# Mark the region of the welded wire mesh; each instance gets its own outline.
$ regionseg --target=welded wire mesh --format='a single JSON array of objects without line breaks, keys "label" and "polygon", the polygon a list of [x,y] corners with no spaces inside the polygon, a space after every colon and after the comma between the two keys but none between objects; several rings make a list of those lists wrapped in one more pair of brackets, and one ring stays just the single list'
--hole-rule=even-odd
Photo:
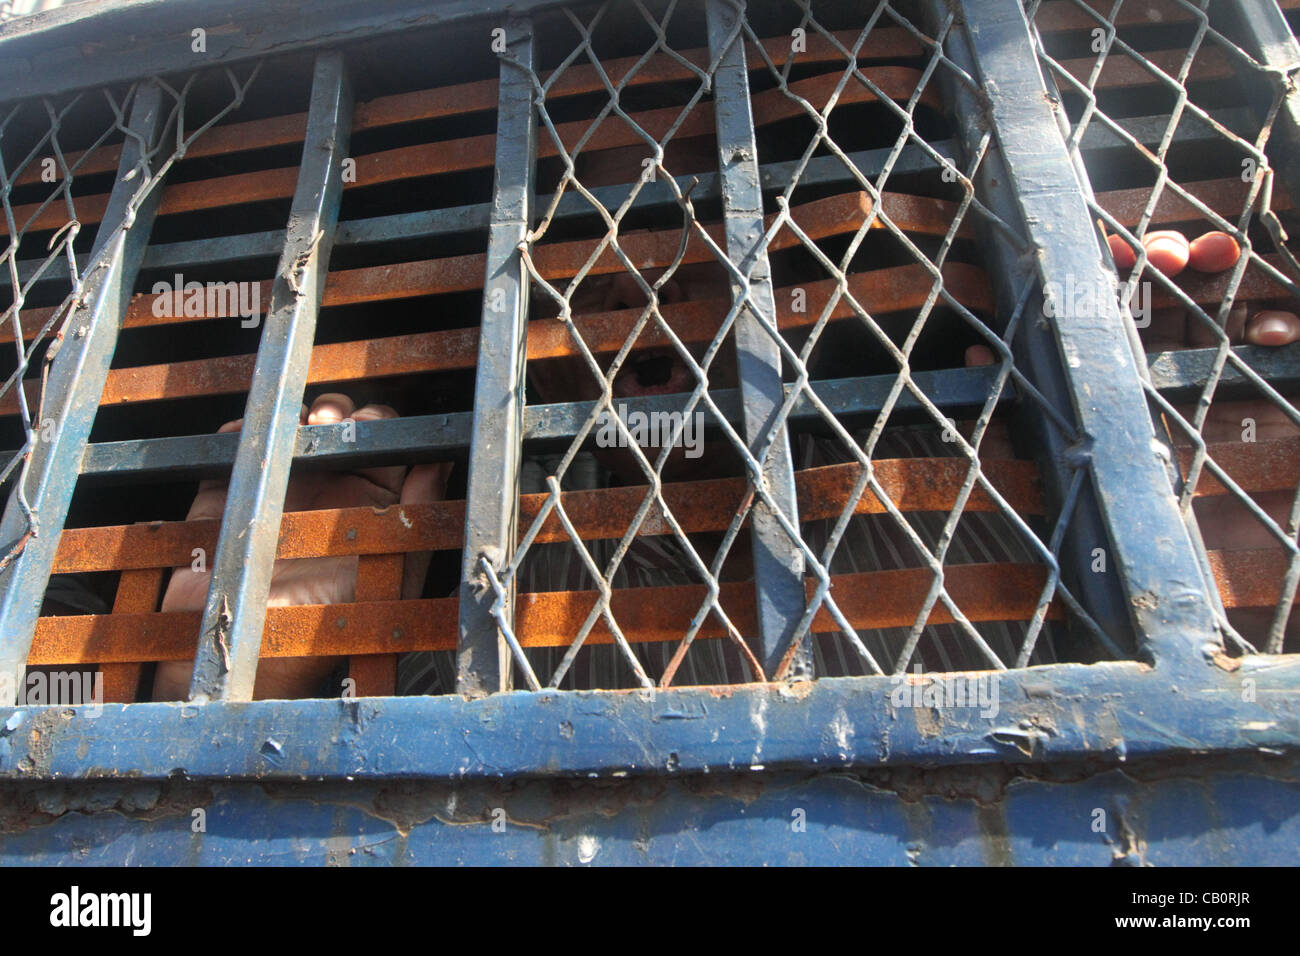
[{"label": "welded wire mesh", "polygon": [[[0,569],[8,565],[40,529],[41,516],[30,506],[24,493],[33,449],[59,426],[43,412],[43,395],[50,368],[67,336],[78,334],[75,318],[86,305],[88,276],[108,268],[116,251],[114,237],[131,226],[143,202],[200,136],[241,105],[260,68],[254,65],[192,74],[175,81],[150,79],[123,89],[103,88],[7,105],[0,119],[0,204],[3,208],[6,245],[2,258],[5,283],[0,291],[6,306],[0,323],[13,348],[0,389],[0,403],[12,394],[21,431],[21,447],[4,462],[0,482],[26,520],[26,530],[15,540],[3,542]],[[132,108],[143,82],[160,84],[168,106],[162,134],[156,143],[145,142],[128,126]],[[112,189],[126,190],[122,220],[104,224]],[[127,140],[134,140],[140,159],[130,169],[119,169],[118,159]],[[193,89],[206,82],[203,105],[190,103]],[[226,88],[212,103],[212,77],[219,77]]]},{"label": "welded wire mesh", "polygon": [[[1043,71],[1060,91],[1070,119],[1067,141],[1091,180],[1093,212],[1119,254],[1120,301],[1129,303],[1135,347],[1145,352],[1152,371],[1146,387],[1154,413],[1171,440],[1181,509],[1203,541],[1222,600],[1220,624],[1237,652],[1295,650],[1294,628],[1288,630],[1300,569],[1296,538],[1300,517],[1300,487],[1294,465],[1300,458],[1300,416],[1290,397],[1296,350],[1282,313],[1296,310],[1300,272],[1285,245],[1280,213],[1287,216],[1292,201],[1275,176],[1266,152],[1280,109],[1290,92],[1291,79],[1251,58],[1205,0],[1133,0],[1126,2],[1031,0],[1025,9],[1036,25]],[[1159,237],[1171,229],[1193,239],[1191,268],[1182,272],[1162,258],[1173,239]],[[1215,262],[1202,257],[1211,245],[1241,251]],[[1199,239],[1209,231],[1225,238]]]},{"label": "welded wire mesh", "polygon": [[[975,239],[983,229],[1018,243],[1017,233],[980,202],[973,186],[991,139],[963,158],[945,137],[943,79],[979,89],[943,52],[952,17],[925,33],[911,5],[767,4],[706,50],[698,10],[639,3],[564,11],[572,43],[556,68],[533,78],[542,141],[560,158],[554,205],[541,211],[524,254],[535,296],[568,333],[567,391],[554,388],[553,374],[530,366],[530,404],[590,401],[566,451],[536,464],[535,484],[547,497],[502,576],[481,564],[497,596],[496,616],[526,686],[661,686],[786,678],[799,648],[812,649],[818,676],[1018,667],[1058,660],[1130,655],[1084,611],[1061,572],[1060,551],[1086,474],[1081,467],[1067,479],[1067,493],[1044,516],[1007,497],[980,455],[1006,436],[989,437],[996,407],[1016,396],[1069,444],[1079,435],[1016,366],[1012,353],[1037,286],[1027,260],[1009,315],[997,315]],[[804,570],[808,599],[791,649],[776,672],[764,673],[753,651],[752,591],[736,586],[750,575],[748,521],[758,507],[779,513],[779,503],[763,478],[765,458],[789,439],[801,481],[828,465],[850,469],[835,500],[805,495],[797,522],[782,518],[783,545]],[[715,79],[730,41],[745,43],[766,200],[763,243],[779,287],[774,309],[766,302],[758,256],[733,265],[719,225],[714,129]],[[684,475],[670,453],[698,411],[710,426],[704,453],[717,472],[744,477],[746,492],[721,523],[702,535],[672,491]],[[752,321],[779,349],[787,396],[760,436],[742,434],[735,410],[735,327]],[[641,495],[617,539],[582,529],[565,493],[590,487],[602,430],[624,457],[601,482],[636,488]],[[562,640],[540,641],[530,618],[506,614],[512,587],[523,593],[565,589],[585,593],[580,626]],[[563,196],[576,193],[588,201],[594,222],[584,254],[559,263],[553,213]],[[550,93],[569,70],[595,70],[603,100],[578,133]],[[618,406],[638,394],[679,415],[666,442],[645,448]],[[943,505],[909,499],[907,482],[889,480],[909,458],[919,468],[961,463]],[[874,399],[847,411],[824,386],[830,377],[878,390]],[[636,109],[638,76],[672,77],[671,98],[659,87],[653,109]],[[978,400],[959,401],[951,391],[977,371],[983,369]],[[651,189],[666,189],[652,236],[643,235]],[[630,37],[640,34],[644,45],[629,56]],[[677,616],[663,612],[673,602],[689,606]],[[596,634],[613,648],[586,648]],[[975,419],[958,426],[954,409]]]}]

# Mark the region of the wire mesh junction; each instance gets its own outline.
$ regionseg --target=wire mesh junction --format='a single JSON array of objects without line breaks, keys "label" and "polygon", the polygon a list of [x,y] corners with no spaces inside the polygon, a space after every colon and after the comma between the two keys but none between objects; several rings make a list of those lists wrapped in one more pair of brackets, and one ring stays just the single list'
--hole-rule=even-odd
[{"label": "wire mesh junction", "polygon": [[1109,240],[1120,278],[1120,301],[1130,303],[1134,345],[1144,351],[1151,370],[1147,388],[1153,412],[1172,445],[1181,509],[1200,534],[1223,602],[1219,620],[1235,652],[1297,650],[1295,625],[1290,622],[1300,570],[1296,536],[1300,513],[1300,414],[1292,404],[1300,322],[1296,318],[1299,268],[1283,242],[1293,202],[1265,155],[1292,80],[1251,57],[1223,18],[1224,5],[1178,0],[1091,1],[1035,0],[1025,5],[1036,26],[1044,72],[1059,90],[1070,119],[1068,145],[1082,161],[1096,194],[1090,205]]}]

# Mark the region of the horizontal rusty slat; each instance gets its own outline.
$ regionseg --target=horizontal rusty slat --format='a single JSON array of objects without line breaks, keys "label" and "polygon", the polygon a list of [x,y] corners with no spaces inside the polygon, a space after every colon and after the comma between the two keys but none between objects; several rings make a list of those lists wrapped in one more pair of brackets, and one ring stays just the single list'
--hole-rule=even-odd
[{"label": "horizontal rusty slat", "polygon": [[[498,98],[498,78],[494,78],[379,97],[356,106],[353,122],[354,131],[495,110]],[[201,158],[302,142],[306,126],[305,112],[217,126],[205,133],[187,151],[186,158]],[[626,82],[628,87],[692,79],[696,75],[676,58],[659,53],[643,64],[638,56],[602,61],[602,66],[615,86],[634,65],[637,69]],[[858,60],[919,56],[922,51],[916,40],[902,28],[880,28],[872,30],[858,51]],[[605,88],[595,65],[581,64],[568,67],[548,88],[549,99],[601,91]],[[843,55],[823,36],[815,32],[806,37],[806,49],[792,57],[798,66],[843,60]],[[116,171],[120,154],[119,144],[96,149],[74,173],[79,176]],[[778,66],[791,54],[791,38],[784,36],[763,40],[763,47]],[[708,69],[707,49],[682,50],[679,55],[702,69]],[[16,186],[40,181],[40,169],[35,163],[18,177]],[[852,50],[858,31],[839,31],[832,33],[845,48]],[[82,159],[85,151],[73,151],[64,153],[69,168]],[[750,70],[766,69],[755,54]],[[747,41],[749,50],[756,50],[752,41]]]},{"label": "horizontal rusty slat", "polygon": [[[408,374],[474,368],[477,358],[478,328],[464,328],[314,346],[308,373],[308,385],[336,384]],[[100,407],[172,399],[244,393],[250,384],[255,356],[244,354],[111,370],[100,400]],[[925,301],[932,279],[923,266],[913,264],[849,276],[848,290],[863,308],[876,315],[917,308]],[[730,304],[724,300],[698,300],[661,306],[661,313],[682,341],[691,344],[712,341]],[[642,309],[635,308],[580,317],[574,320],[589,348],[598,355],[618,351],[639,320]],[[836,285],[835,279],[803,284],[805,311],[792,312],[792,289],[777,290],[779,327],[786,330],[815,324]],[[951,262],[943,270],[946,290],[957,300],[977,312],[991,309],[986,279],[976,268]],[[544,318],[529,323],[528,358],[536,360],[577,354],[577,348],[564,325]],[[636,342],[638,349],[670,344],[667,335],[656,325],[646,324]],[[856,314],[848,300],[841,298],[832,310],[830,320],[848,319]],[[9,393],[0,399],[0,414],[17,414],[17,396]],[[36,402],[38,382],[26,381],[29,402]]]},{"label": "horizontal rusty slat", "polygon": [[[1197,305],[1217,307],[1225,298],[1230,286],[1231,271],[1217,274],[1202,274],[1189,269],[1178,276],[1175,282]],[[1235,302],[1250,302],[1292,297],[1290,292],[1251,263],[1247,268],[1233,298]],[[1151,303],[1156,309],[1181,305],[1170,292],[1153,282]],[[1260,257],[1286,276],[1287,270],[1280,255],[1270,253]]]},{"label": "horizontal rusty slat", "polygon": [[[356,157],[356,179],[345,184],[345,189],[360,188],[412,178],[491,167],[495,160],[495,133],[452,140],[401,147]],[[158,214],[163,216],[292,197],[298,177],[297,166],[240,173],[165,186]],[[921,72],[907,67],[874,67],[863,71],[891,99],[907,101],[919,83]],[[804,114],[801,105],[777,88],[753,97],[755,123],[764,125]],[[645,143],[641,135],[619,117],[607,117],[583,147],[588,151]],[[67,220],[64,205],[54,202],[40,212],[41,202],[13,207],[14,223],[29,231],[61,228]],[[832,94],[840,74],[827,74],[789,83],[789,90],[809,100],[814,107],[821,110]],[[672,107],[631,114],[641,128],[656,139],[662,138],[680,117],[681,108]],[[702,101],[693,109],[674,135],[679,139],[712,134],[714,127],[711,101]],[[101,220],[108,196],[73,197],[78,220],[84,226]],[[556,125],[561,140],[569,149],[586,134],[592,122],[582,120]],[[841,93],[836,105],[876,101],[875,93],[855,81]],[[558,155],[560,150],[550,134],[539,136],[538,151],[541,158]],[[919,101],[938,109],[938,89],[931,85]],[[0,235],[8,235],[8,225],[0,222]]]},{"label": "horizontal rusty slat", "polygon": [[[395,505],[381,511],[367,507],[284,513],[276,557],[287,558],[460,549],[464,525],[464,500],[451,500],[426,504]],[[54,564],[55,573],[186,565],[193,548],[214,548],[220,521],[208,519],[185,522],[164,522],[64,530]],[[883,459],[872,463],[882,489],[901,511],[949,511],[965,475],[964,459],[918,459]],[[691,532],[725,529],[746,494],[743,478],[665,484],[663,499],[684,530]],[[622,488],[563,493],[562,505],[584,540],[623,536],[647,492],[646,485]],[[800,515],[806,520],[838,517],[860,469],[852,463],[796,471]],[[1018,512],[1039,515],[1043,508],[1032,461],[992,460],[983,463],[983,472]],[[538,515],[546,494],[521,495],[520,535]],[[642,535],[668,532],[657,504],[638,531]],[[568,540],[554,515],[537,538],[539,542]],[[967,511],[991,511],[995,506],[978,486],[967,502]],[[881,513],[884,507],[868,489],[854,510],[860,514]]]},{"label": "horizontal rusty slat", "polygon": [[[1131,56],[1116,47],[1107,56],[1093,90],[1100,91],[1154,85],[1170,90],[1174,88]],[[1230,79],[1234,74],[1233,65],[1221,49],[1206,44],[1198,51],[1188,76],[1188,83]],[[1143,51],[1144,57],[1176,81],[1180,73],[1187,50]],[[1067,72],[1085,86],[1098,60],[1098,56],[1057,61]],[[1068,84],[1060,83],[1062,92],[1074,92]]]},{"label": "horizontal rusty slat", "polygon": [[[313,346],[307,384],[342,383],[399,375],[473,368],[477,360],[478,328],[472,327]],[[249,386],[255,355],[210,358],[110,370],[99,404],[105,406],[245,392]],[[876,315],[919,308],[927,298],[933,279],[919,263],[849,275],[848,291],[865,310]],[[661,304],[660,312],[684,343],[711,342],[730,304],[722,299]],[[643,310],[634,308],[574,318],[588,348],[599,355],[618,351],[635,326]],[[837,285],[834,279],[800,284],[805,294],[805,311],[793,312],[793,288],[777,290],[778,327],[789,330],[815,324]],[[945,289],[954,299],[975,312],[989,312],[993,308],[987,277],[976,267],[950,261],[942,270]],[[577,349],[565,326],[548,318],[529,323],[528,359],[542,359],[574,355]],[[671,344],[657,324],[647,324],[638,337],[636,347],[645,348]],[[830,313],[829,320],[852,318],[856,313],[846,298],[840,297]],[[0,415],[17,413],[16,394],[0,396]],[[24,386],[33,405],[38,397],[38,380],[28,379]],[[125,324],[131,328],[137,307],[133,305]],[[201,321],[194,316],[178,321]]]},{"label": "horizontal rusty slat", "polygon": [[[481,288],[486,261],[481,253],[331,272],[321,305],[328,306],[441,293],[471,291]],[[867,193],[852,191],[791,207],[791,214],[798,226],[815,239],[857,230],[872,206]],[[889,192],[882,194],[882,210],[902,230],[933,235],[945,235],[956,213],[956,205],[943,200]],[[534,253],[539,269],[549,278],[570,277],[594,249],[597,240],[582,240],[541,246]],[[628,234],[619,241],[638,264],[653,258],[655,266],[667,266],[677,254],[681,236],[677,229]],[[176,324],[225,317],[218,315],[169,315],[155,315],[155,302],[162,296],[138,292],[131,300],[123,322],[124,329]],[[29,339],[55,314],[55,307],[23,309],[25,337]],[[792,231],[783,228],[773,240],[772,250],[786,249],[799,242]],[[692,238],[689,262],[705,261],[710,257],[701,240]],[[604,254],[595,274],[622,269],[612,252]],[[259,302],[269,303],[271,281],[259,282]],[[0,343],[14,340],[11,322],[0,327]],[[957,234],[964,237],[971,235],[969,223],[963,222]],[[720,242],[719,227],[710,227],[709,234]],[[878,218],[872,228],[885,228]],[[769,227],[775,216],[766,217]]]},{"label": "horizontal rusty slat", "polygon": [[[1294,492],[1300,485],[1300,438],[1251,442],[1214,444],[1207,446],[1208,454],[1237,484],[1250,493],[1277,491]],[[1196,497],[1223,496],[1231,493],[1207,468],[1203,468],[1195,492]],[[1184,475],[1191,464],[1194,450],[1190,447],[1179,447],[1178,452]]]},{"label": "horizontal rusty slat", "polygon": [[[1234,222],[1240,217],[1252,185],[1235,178],[1179,183],[1181,187],[1227,221]],[[1152,193],[1152,186],[1105,192],[1097,195],[1097,203],[1119,222],[1130,229],[1138,224]],[[1198,222],[1209,228],[1202,213],[1167,185],[1162,191],[1154,213],[1152,224],[1162,227],[1181,222]],[[1282,185],[1278,182],[1274,187],[1272,206],[1273,211],[1286,211],[1294,208],[1291,198]]]},{"label": "horizontal rusty slat", "polygon": [[[268,608],[261,651],[262,658],[407,653],[419,650],[455,650],[459,599],[453,598]],[[39,619],[29,661],[33,665],[189,659],[195,651],[199,612],[170,613],[49,617]],[[945,587],[970,621],[1026,620],[1034,613],[1047,574],[1044,567],[1022,564],[956,565],[945,569]],[[933,577],[927,568],[832,576],[832,596],[854,629],[910,626],[922,607]],[[615,589],[610,607],[628,639],[634,642],[681,640],[707,592],[705,586]],[[516,631],[523,646],[530,647],[567,646],[598,598],[598,592],[521,593],[516,603]],[[753,582],[722,583],[719,602],[742,635],[755,630]],[[838,632],[838,626],[823,608],[813,619],[814,633]],[[723,627],[711,614],[697,635],[703,639],[726,637]],[[613,643],[603,622],[592,629],[587,644]],[[951,623],[951,614],[938,605],[931,611],[930,624]],[[1049,607],[1049,618],[1060,619],[1061,609],[1055,602]],[[815,581],[807,581],[809,595],[815,590]]]},{"label": "horizontal rusty slat", "polygon": [[1287,568],[1287,554],[1280,548],[1233,551],[1212,551],[1208,553],[1210,566],[1216,580],[1225,608],[1276,608],[1282,596],[1282,584]]}]

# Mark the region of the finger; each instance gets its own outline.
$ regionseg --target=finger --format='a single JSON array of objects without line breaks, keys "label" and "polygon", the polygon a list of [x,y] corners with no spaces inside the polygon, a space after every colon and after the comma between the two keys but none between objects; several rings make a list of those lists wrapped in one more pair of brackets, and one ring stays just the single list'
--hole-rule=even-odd
[{"label": "finger", "polygon": [[997,358],[992,349],[987,346],[978,344],[970,346],[965,350],[964,361],[966,367],[988,366],[996,364]]},{"label": "finger", "polygon": [[1170,277],[1176,276],[1186,268],[1190,254],[1188,241],[1181,232],[1171,230],[1151,232],[1144,237],[1143,244],[1152,267]]},{"label": "finger", "polygon": [[366,421],[399,418],[399,414],[390,406],[377,404],[368,404],[352,413],[350,417],[357,421]]},{"label": "finger", "polygon": [[[452,462],[419,465],[412,467],[402,486],[400,500],[401,504],[426,503],[441,500],[445,497],[446,484],[453,467]],[[432,558],[432,551],[406,553],[403,570],[402,599],[420,598]]]},{"label": "finger", "polygon": [[1188,250],[1188,264],[1195,270],[1203,272],[1218,272],[1227,270],[1237,263],[1240,255],[1240,246],[1233,237],[1222,231],[1211,231],[1190,242]]},{"label": "finger", "polygon": [[[400,465],[365,469],[358,469],[355,473],[364,477],[375,484],[396,494],[400,491],[406,471],[405,467]],[[369,404],[348,415],[353,421],[360,422],[395,419],[401,416],[390,406],[377,404]]]},{"label": "finger", "polygon": [[1108,235],[1107,242],[1116,267],[1121,271],[1131,269],[1136,262],[1137,256],[1131,245],[1118,235]]},{"label": "finger", "polygon": [[349,396],[339,393],[328,393],[318,396],[314,401],[308,414],[307,425],[336,424],[351,416],[355,407],[353,401]]},{"label": "finger", "polygon": [[1300,317],[1290,311],[1265,311],[1258,314],[1246,324],[1245,340],[1251,344],[1273,347],[1287,345],[1300,339]]},{"label": "finger", "polygon": [[231,421],[224,424],[218,429],[218,434],[223,433],[236,432],[241,430],[242,426],[242,418],[237,420]]}]

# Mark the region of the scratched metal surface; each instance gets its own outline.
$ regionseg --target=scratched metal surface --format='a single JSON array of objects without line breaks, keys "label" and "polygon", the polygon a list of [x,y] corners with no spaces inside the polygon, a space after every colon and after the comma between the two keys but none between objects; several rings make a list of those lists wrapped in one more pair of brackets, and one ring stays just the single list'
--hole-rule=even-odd
[{"label": "scratched metal surface", "polygon": [[496,864],[579,865],[1073,865],[1293,865],[1300,834],[1300,781],[1295,760],[1274,760],[1238,766],[1203,760],[1096,770],[1068,764],[1037,774],[1013,765],[958,771],[681,776],[595,782],[539,781],[504,784],[367,783],[300,785],[207,784],[185,780],[145,783],[11,785],[0,789],[0,864],[69,865],[219,865],[249,863],[346,866]]}]

